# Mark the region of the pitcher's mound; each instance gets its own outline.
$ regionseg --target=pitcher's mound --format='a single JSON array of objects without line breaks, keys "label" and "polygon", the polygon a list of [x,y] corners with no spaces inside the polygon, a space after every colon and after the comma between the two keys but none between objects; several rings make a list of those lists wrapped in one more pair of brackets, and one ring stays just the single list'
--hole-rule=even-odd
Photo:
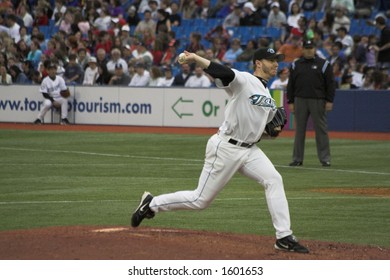
[{"label": "pitcher's mound", "polygon": [[300,259],[331,260],[343,259],[350,260],[390,259],[390,248],[384,248],[347,244],[324,242],[301,240],[301,243],[309,248],[310,254],[287,253],[275,250],[273,246],[275,241],[273,237],[227,233],[144,227],[135,229],[128,227],[71,226],[73,227],[53,227],[40,229],[7,231],[0,232],[0,259],[7,260],[71,260],[75,259],[92,260],[124,260],[203,260],[214,259],[223,260],[227,259],[268,260]]}]

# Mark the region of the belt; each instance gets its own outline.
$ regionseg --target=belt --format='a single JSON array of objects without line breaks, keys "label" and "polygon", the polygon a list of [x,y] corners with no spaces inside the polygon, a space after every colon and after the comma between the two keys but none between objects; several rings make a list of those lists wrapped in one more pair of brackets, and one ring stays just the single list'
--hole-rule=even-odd
[{"label": "belt", "polygon": [[253,143],[248,143],[239,141],[232,138],[231,138],[227,141],[230,143],[237,146],[242,147],[249,148],[253,146],[255,144]]}]

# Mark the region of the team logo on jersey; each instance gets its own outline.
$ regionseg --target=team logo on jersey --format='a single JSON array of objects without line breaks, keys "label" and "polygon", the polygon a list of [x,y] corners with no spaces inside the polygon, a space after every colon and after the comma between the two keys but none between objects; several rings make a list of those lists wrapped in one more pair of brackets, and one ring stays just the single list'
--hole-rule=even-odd
[{"label": "team logo on jersey", "polygon": [[254,105],[264,107],[268,107],[274,109],[277,107],[275,101],[271,98],[258,94],[256,94],[249,97],[250,101],[251,104]]}]

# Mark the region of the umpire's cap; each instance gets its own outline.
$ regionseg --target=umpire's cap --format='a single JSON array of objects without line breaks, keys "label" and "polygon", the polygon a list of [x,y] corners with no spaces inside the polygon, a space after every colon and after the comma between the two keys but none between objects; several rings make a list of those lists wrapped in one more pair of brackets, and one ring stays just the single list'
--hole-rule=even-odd
[{"label": "umpire's cap", "polygon": [[255,61],[258,60],[264,59],[268,60],[272,60],[276,59],[279,62],[283,61],[285,57],[285,55],[284,54],[276,53],[276,51],[274,49],[270,48],[260,48],[256,50],[253,56],[253,64],[255,64]]}]

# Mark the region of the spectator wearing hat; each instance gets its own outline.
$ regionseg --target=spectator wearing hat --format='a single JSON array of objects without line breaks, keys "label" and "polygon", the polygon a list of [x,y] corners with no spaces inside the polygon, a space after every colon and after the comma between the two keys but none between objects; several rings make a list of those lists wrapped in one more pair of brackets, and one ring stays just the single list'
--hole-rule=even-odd
[{"label": "spectator wearing hat", "polygon": [[342,49],[345,56],[347,56],[351,55],[353,47],[354,47],[354,41],[351,35],[348,34],[348,29],[347,31],[346,27],[343,26],[337,29],[337,36],[336,41],[338,41],[342,43]]},{"label": "spectator wearing hat", "polygon": [[111,50],[111,58],[107,63],[107,69],[110,74],[113,75],[115,71],[116,67],[117,64],[121,64],[124,72],[126,75],[128,72],[128,67],[127,63],[121,56],[121,50],[117,48],[115,48]]},{"label": "spectator wearing hat", "polygon": [[146,64],[142,63],[139,62],[135,64],[135,72],[136,72],[132,78],[129,84],[129,86],[140,87],[148,86],[150,78],[150,74],[149,71],[146,70],[145,65]]},{"label": "spectator wearing hat", "polygon": [[124,73],[122,64],[118,63],[115,66],[114,74],[111,78],[108,84],[110,85],[127,86],[130,82],[130,77],[128,74]]},{"label": "spectator wearing hat", "polygon": [[332,110],[335,91],[335,85],[334,81],[333,70],[328,61],[317,56],[314,42],[310,39],[303,42],[303,53],[302,57],[292,63],[287,88],[287,98],[290,110],[294,115],[296,127],[293,152],[291,166],[303,166],[304,156],[305,141],[307,122],[310,115],[312,119],[315,131],[317,148],[317,155],[320,162],[323,167],[330,167],[331,161],[329,139],[327,129],[327,112]]},{"label": "spectator wearing hat", "polygon": [[86,69],[85,70],[83,82],[82,84],[85,85],[95,85],[97,80],[99,76],[99,72],[97,64],[97,60],[96,57],[91,56],[88,60],[88,65]]},{"label": "spectator wearing hat", "polygon": [[84,72],[77,60],[77,55],[75,54],[70,54],[68,58],[69,58],[69,62],[68,63],[65,67],[64,79],[67,84],[74,84],[78,85],[82,84]]},{"label": "spectator wearing hat", "polygon": [[280,28],[284,27],[287,23],[287,19],[286,14],[282,11],[280,9],[280,4],[277,2],[273,2],[270,6],[271,10],[267,19],[267,27],[271,27]]},{"label": "spectator wearing hat", "polygon": [[261,14],[257,13],[253,3],[249,1],[243,5],[243,13],[240,18],[240,26],[261,26],[262,24],[262,19]]},{"label": "spectator wearing hat", "polygon": [[174,79],[173,73],[172,72],[172,68],[169,66],[165,66],[164,68],[163,66],[164,76],[158,79],[157,86],[160,87],[168,87],[172,86]]},{"label": "spectator wearing hat", "polygon": [[131,45],[133,44],[134,38],[133,39],[130,35],[130,26],[128,25],[122,25],[120,34],[121,42],[122,46]]},{"label": "spectator wearing hat", "polygon": [[376,17],[375,21],[375,25],[380,31],[380,35],[379,40],[375,46],[373,47],[374,49],[377,53],[377,61],[380,67],[389,67],[390,65],[390,29],[387,25],[385,16],[380,15]]},{"label": "spectator wearing hat", "polygon": [[341,82],[339,88],[340,89],[344,90],[357,89],[357,86],[353,84],[353,76],[352,74],[348,72],[348,69],[342,76]]},{"label": "spectator wearing hat", "polygon": [[130,45],[126,44],[127,45],[123,46],[122,51],[122,57],[126,62],[130,61],[133,57],[132,54],[132,50]]}]

